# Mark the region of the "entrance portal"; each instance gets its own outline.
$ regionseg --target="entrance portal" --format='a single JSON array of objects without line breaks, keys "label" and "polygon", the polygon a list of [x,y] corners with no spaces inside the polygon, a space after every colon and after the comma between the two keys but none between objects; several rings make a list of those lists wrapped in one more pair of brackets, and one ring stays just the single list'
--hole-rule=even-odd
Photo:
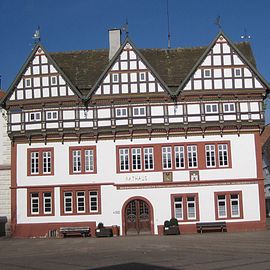
[{"label": "entrance portal", "polygon": [[142,234],[151,234],[151,210],[148,204],[144,200],[140,199],[135,199],[130,201],[127,205],[125,209],[125,213],[126,233],[127,235]]}]

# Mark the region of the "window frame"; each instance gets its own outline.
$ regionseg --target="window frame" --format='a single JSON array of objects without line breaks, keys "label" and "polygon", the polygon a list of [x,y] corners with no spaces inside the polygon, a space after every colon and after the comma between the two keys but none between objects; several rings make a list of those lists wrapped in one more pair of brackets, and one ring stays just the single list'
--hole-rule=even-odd
[{"label": "window frame", "polygon": [[[55,188],[51,187],[46,188],[42,187],[40,188],[28,188],[27,191],[27,216],[30,217],[49,216],[54,216],[55,214],[54,194],[54,189]],[[44,194],[46,193],[50,193],[51,195],[50,199],[51,203],[51,210],[50,212],[46,212],[45,209],[45,203]],[[33,213],[32,210],[32,194],[38,194],[38,196],[36,197],[38,200],[38,213]]]},{"label": "window frame", "polygon": [[[29,112],[28,115],[28,122],[41,122],[41,112]],[[31,115],[32,116],[33,114],[34,118],[32,119]],[[39,116],[37,119],[37,115]]]},{"label": "window frame", "polygon": [[[234,191],[214,192],[215,204],[215,216],[216,220],[224,220],[239,219],[243,219],[243,202],[242,191],[238,190]],[[218,204],[218,196],[225,196],[226,206],[226,216],[222,217],[223,216],[219,216],[219,214],[218,209],[219,211]],[[238,195],[238,205],[239,215],[235,216],[232,213],[232,203],[231,196],[233,195]]]},{"label": "window frame", "polygon": [[[227,114],[231,113],[235,113],[236,112],[236,108],[235,103],[231,103],[232,102],[228,103],[223,103],[223,113]],[[231,107],[233,104],[233,109],[231,109]],[[228,109],[226,109],[226,106],[228,106]]]},{"label": "window frame", "polygon": [[[115,114],[116,118],[127,118],[128,116],[128,108],[126,107],[118,107],[120,108],[115,108]],[[125,115],[124,116],[123,111],[125,111]],[[118,113],[118,112],[120,112],[119,116]]]},{"label": "window frame", "polygon": [[[146,107],[144,106],[136,106],[132,108],[133,116],[134,117],[145,117],[146,115]],[[135,113],[136,109],[138,109],[138,113]],[[143,114],[141,110],[143,109]]]},{"label": "window frame", "polygon": [[[206,114],[219,114],[219,110],[218,103],[207,103],[204,105],[205,113]],[[213,110],[214,107],[216,107],[216,111]],[[210,108],[209,112],[208,110],[207,107],[208,108]]]},{"label": "window frame", "polygon": [[[54,148],[52,147],[48,148],[28,148],[27,151],[27,176],[53,176],[54,174]],[[43,154],[46,152],[50,152],[50,162],[51,172],[44,172],[44,161]],[[38,153],[38,172],[36,173],[32,173],[32,153]]]},{"label": "window frame", "polygon": [[[84,185],[79,185],[76,187],[60,187],[60,215],[63,216],[85,215],[97,215],[101,214],[101,189],[99,185],[86,186]],[[84,211],[79,211],[78,206],[79,208],[78,201],[78,193],[81,193],[79,192],[84,192]],[[95,198],[97,199],[96,204],[97,202],[97,211],[91,210],[91,202],[90,193],[92,192],[96,192]],[[66,198],[71,198],[71,211],[66,211]],[[72,194],[70,196],[66,196],[64,195],[68,193]]]},{"label": "window frame", "polygon": [[[46,121],[57,121],[58,119],[58,111],[46,111]],[[54,117],[54,114],[56,114],[56,117]],[[49,118],[49,115],[51,115],[51,118]]]},{"label": "window frame", "polygon": [[[178,222],[190,222],[199,221],[200,219],[199,199],[199,194],[197,193],[181,193],[177,194],[171,194],[171,216],[176,218],[178,220]],[[183,214],[182,219],[177,218],[176,217],[175,212],[176,214],[175,207],[175,199],[181,197],[182,199],[182,212]],[[195,213],[195,217],[193,218],[188,217],[188,198],[192,198],[193,197],[194,199]]]},{"label": "window frame", "polygon": [[[69,146],[69,173],[70,175],[87,174],[96,174],[97,172],[97,157],[96,146],[78,146],[80,147],[75,146],[71,146],[70,148]],[[90,150],[93,154],[93,159],[92,157],[93,165],[93,170],[86,170],[86,151],[87,151]],[[73,152],[74,152],[76,151],[80,152],[80,170],[76,171],[74,171],[74,157]]]}]

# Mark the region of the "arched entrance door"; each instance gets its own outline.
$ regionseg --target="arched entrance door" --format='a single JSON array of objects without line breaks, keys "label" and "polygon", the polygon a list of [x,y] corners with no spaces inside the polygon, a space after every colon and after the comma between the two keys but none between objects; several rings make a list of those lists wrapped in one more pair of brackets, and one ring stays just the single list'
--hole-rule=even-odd
[{"label": "arched entrance door", "polygon": [[148,203],[142,199],[134,199],[130,201],[126,204],[125,211],[125,221],[126,233],[127,235],[142,234],[151,234],[151,209]]}]

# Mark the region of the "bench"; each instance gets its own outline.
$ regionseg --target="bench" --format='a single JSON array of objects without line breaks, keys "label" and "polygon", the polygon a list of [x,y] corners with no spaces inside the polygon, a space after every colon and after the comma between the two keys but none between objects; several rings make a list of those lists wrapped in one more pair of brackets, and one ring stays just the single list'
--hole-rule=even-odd
[{"label": "bench", "polygon": [[204,230],[206,231],[211,230],[221,230],[223,233],[225,229],[226,231],[226,222],[202,222],[200,223],[196,223],[197,231],[200,231],[201,235]]},{"label": "bench", "polygon": [[59,231],[64,237],[68,235],[81,235],[81,236],[85,237],[89,236],[90,232],[90,228],[88,227],[60,227],[60,230]]}]

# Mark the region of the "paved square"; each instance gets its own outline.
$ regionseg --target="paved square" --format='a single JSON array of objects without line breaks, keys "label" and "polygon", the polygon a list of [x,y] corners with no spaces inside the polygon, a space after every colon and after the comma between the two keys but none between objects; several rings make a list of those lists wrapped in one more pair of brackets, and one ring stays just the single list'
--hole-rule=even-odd
[{"label": "paved square", "polygon": [[270,269],[270,231],[240,233],[210,233],[189,235],[171,236],[144,236],[104,238],[79,238],[51,239],[10,239],[4,238],[0,239],[0,270],[19,269],[63,269],[67,270],[82,269],[169,269],[254,269]]}]

